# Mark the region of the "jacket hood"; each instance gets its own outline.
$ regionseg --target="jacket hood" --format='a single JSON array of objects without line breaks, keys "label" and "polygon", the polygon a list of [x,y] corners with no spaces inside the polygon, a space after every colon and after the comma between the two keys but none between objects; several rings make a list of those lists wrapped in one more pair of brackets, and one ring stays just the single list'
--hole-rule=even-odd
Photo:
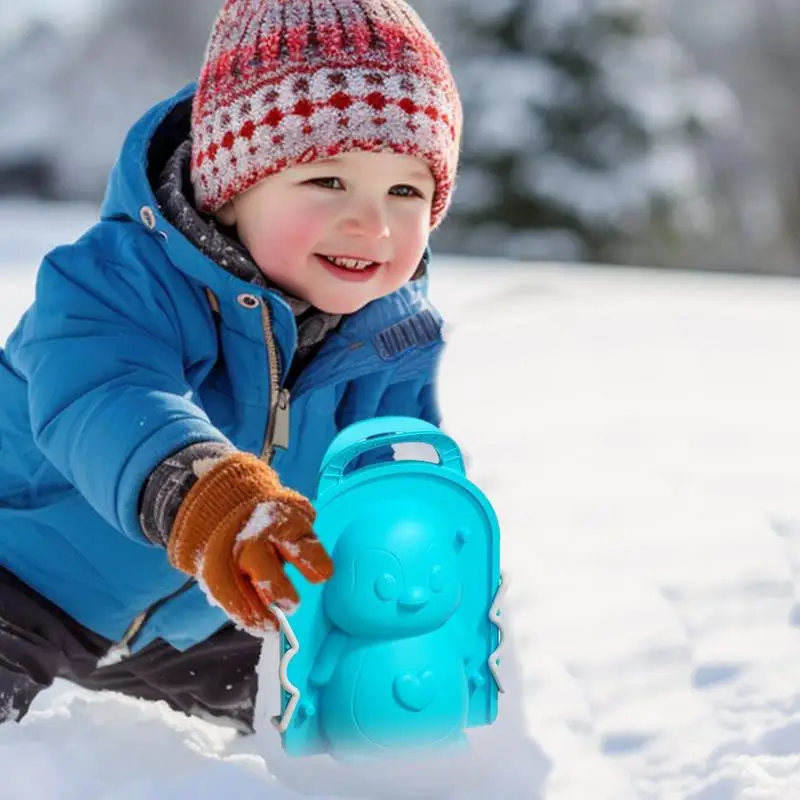
[{"label": "jacket hood", "polygon": [[100,213],[101,219],[129,221],[142,226],[159,241],[167,257],[175,267],[217,294],[220,298],[233,299],[237,293],[255,290],[252,285],[220,268],[212,259],[201,253],[185,235],[170,223],[160,208],[156,194],[161,172],[179,144],[190,134],[191,102],[195,89],[193,82],[173,96],[154,105],[132,126],[125,138],[118,158],[111,171]]},{"label": "jacket hood", "polygon": [[190,131],[191,103],[196,84],[189,84],[174,95],[154,105],[131,127],[126,136],[118,158],[111,171],[101,209],[101,216],[105,219],[128,218],[139,222],[142,207],[148,205],[156,208],[155,189],[158,185],[159,177],[168,160],[181,142],[186,139]]}]

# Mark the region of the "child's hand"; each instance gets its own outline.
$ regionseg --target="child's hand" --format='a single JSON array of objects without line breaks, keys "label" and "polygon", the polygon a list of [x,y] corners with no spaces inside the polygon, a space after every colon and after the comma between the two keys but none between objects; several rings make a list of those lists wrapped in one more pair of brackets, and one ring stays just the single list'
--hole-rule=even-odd
[{"label": "child's hand", "polygon": [[325,581],[332,575],[334,564],[313,532],[315,509],[304,496],[281,485],[275,471],[252,455],[237,453],[225,458],[200,477],[183,502],[172,530],[168,546],[170,562],[177,568],[195,577],[214,603],[222,607],[239,626],[256,635],[275,630],[278,622],[268,609],[273,602],[289,614],[300,599],[283,571],[284,562],[294,565],[305,578],[314,583]]}]

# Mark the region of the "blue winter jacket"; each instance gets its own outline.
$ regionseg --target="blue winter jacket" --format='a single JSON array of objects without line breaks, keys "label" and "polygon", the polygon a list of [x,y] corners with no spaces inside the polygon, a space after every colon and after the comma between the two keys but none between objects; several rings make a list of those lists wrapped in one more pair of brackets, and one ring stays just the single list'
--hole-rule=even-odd
[{"label": "blue winter jacket", "polygon": [[[111,174],[99,221],[76,242],[56,248],[44,258],[37,277],[35,299],[0,353],[0,564],[88,628],[117,642],[135,617],[184,585],[188,577],[170,566],[165,551],[144,539],[138,520],[138,496],[147,476],[166,456],[197,441],[225,441],[253,454],[268,455],[271,408],[275,408],[297,344],[294,315],[279,294],[241,281],[204,256],[160,214],[151,183],[167,157],[159,133],[175,122],[195,88],[191,85],[145,114],[131,129]],[[335,434],[349,423],[381,414],[413,415],[439,424],[432,380],[441,347],[441,318],[426,297],[426,279],[421,279],[345,318],[298,377],[289,397],[289,448],[275,450],[272,463],[285,484],[313,497],[321,458]],[[159,636],[182,650],[206,638],[229,620],[196,586],[161,605],[136,639],[135,651]]]}]

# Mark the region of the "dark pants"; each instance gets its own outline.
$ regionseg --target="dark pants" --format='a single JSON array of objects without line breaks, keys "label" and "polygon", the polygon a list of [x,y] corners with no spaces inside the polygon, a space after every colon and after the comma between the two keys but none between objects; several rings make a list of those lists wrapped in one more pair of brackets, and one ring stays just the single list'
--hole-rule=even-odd
[{"label": "dark pants", "polygon": [[97,663],[113,643],[85,628],[7,571],[0,567],[0,722],[23,718],[37,694],[59,677],[91,690],[108,690],[150,701],[163,700],[172,708],[190,715],[227,721],[241,730],[252,732],[257,681],[256,668],[260,654],[261,641],[229,625],[219,630],[215,635],[184,652],[180,652],[162,640],[157,640],[133,655],[115,664],[98,668]]}]

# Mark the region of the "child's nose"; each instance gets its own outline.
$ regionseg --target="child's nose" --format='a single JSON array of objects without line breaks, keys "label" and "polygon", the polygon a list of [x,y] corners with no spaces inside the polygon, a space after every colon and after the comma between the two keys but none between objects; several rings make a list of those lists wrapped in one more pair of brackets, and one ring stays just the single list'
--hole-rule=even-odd
[{"label": "child's nose", "polygon": [[346,234],[374,239],[388,238],[389,234],[387,215],[383,204],[373,201],[364,201],[356,203],[352,203],[349,207],[343,222],[343,229]]}]

